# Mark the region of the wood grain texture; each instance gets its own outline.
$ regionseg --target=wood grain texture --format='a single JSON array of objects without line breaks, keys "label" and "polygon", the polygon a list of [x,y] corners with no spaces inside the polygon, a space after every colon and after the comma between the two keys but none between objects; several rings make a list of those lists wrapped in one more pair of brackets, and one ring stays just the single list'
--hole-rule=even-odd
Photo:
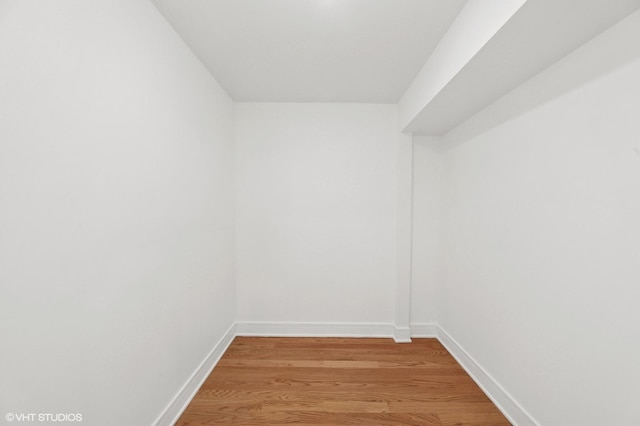
[{"label": "wood grain texture", "polygon": [[390,339],[297,338],[236,337],[220,361],[176,424],[180,426],[224,425],[433,425],[442,426],[465,425],[499,426],[511,424],[436,339],[414,339],[413,343],[397,344]]}]

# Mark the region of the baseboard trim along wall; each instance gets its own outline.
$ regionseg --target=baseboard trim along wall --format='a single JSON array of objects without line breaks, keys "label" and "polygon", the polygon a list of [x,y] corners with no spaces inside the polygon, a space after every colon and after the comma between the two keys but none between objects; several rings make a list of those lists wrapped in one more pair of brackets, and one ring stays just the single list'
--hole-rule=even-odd
[{"label": "baseboard trim along wall", "polygon": [[360,323],[292,323],[270,322],[238,322],[236,325],[236,335],[241,336],[259,336],[282,337],[350,337],[354,338],[369,337],[394,338],[394,328],[393,324]]},{"label": "baseboard trim along wall", "polygon": [[482,367],[441,327],[437,325],[437,338],[485,393],[514,426],[535,426],[538,424],[529,413],[528,414],[490,374]]},{"label": "baseboard trim along wall", "polygon": [[398,328],[391,324],[359,323],[294,323],[272,322],[236,322],[226,333],[207,356],[159,417],[153,425],[158,426],[170,426],[174,424],[190,402],[236,336],[295,337],[340,337],[363,338],[391,338],[399,343],[411,341],[410,337],[419,338],[437,338],[508,419],[514,426],[534,426],[538,424],[502,387],[492,376],[488,373],[441,327],[435,323],[412,324],[410,328]]},{"label": "baseboard trim along wall", "polygon": [[410,343],[411,341],[411,331],[410,327],[400,327],[394,326],[393,331],[393,338],[396,343]]},{"label": "baseboard trim along wall", "polygon": [[412,323],[410,331],[411,337],[418,338],[437,338],[437,324],[433,323]]},{"label": "baseboard trim along wall", "polygon": [[187,407],[222,356],[226,351],[236,335],[236,326],[234,323],[227,331],[201,363],[154,423],[154,426],[173,426]]}]

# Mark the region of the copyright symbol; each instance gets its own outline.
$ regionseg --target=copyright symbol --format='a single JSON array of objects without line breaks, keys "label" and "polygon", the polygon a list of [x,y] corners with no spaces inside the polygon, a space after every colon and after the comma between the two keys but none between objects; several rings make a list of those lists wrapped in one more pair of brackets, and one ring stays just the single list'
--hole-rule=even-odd
[{"label": "copyright symbol", "polygon": [[8,422],[12,422],[15,418],[15,417],[13,413],[7,413],[5,416],[5,418]]}]

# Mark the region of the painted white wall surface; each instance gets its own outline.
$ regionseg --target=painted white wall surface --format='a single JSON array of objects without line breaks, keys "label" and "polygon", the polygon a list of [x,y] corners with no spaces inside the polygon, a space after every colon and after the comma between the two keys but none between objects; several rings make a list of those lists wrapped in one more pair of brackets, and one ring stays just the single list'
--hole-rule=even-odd
[{"label": "painted white wall surface", "polygon": [[517,11],[527,0],[468,0],[417,75],[400,99],[398,103],[399,127],[404,130],[411,122],[482,48],[495,34]]},{"label": "painted white wall surface", "polygon": [[55,1],[0,1],[0,410],[4,422],[6,413],[81,413],[83,425],[150,425],[234,321],[234,312],[233,103],[148,1],[114,0],[61,0]]},{"label": "painted white wall surface", "polygon": [[394,341],[399,342],[411,342],[411,336],[411,278],[412,248],[413,180],[413,141],[411,135],[399,133],[397,138],[396,163],[396,237],[395,246],[396,258],[395,262],[396,268],[395,295],[394,322]]},{"label": "painted white wall surface", "polygon": [[356,104],[294,104],[238,103],[236,107],[237,252],[238,320],[248,322],[361,323],[392,323],[395,285],[396,147],[398,141],[396,105]]},{"label": "painted white wall surface", "polygon": [[440,249],[441,242],[440,233],[441,222],[442,156],[438,149],[441,141],[439,137],[419,136],[413,136],[413,218],[411,304],[411,324],[436,323],[438,318],[437,311],[441,268]]},{"label": "painted white wall surface", "polygon": [[[640,13],[634,14],[479,114],[449,137],[444,155],[444,275],[439,322],[542,426],[611,425],[640,425],[637,401],[640,390],[640,309],[640,153]],[[573,87],[573,77],[582,84]]]}]

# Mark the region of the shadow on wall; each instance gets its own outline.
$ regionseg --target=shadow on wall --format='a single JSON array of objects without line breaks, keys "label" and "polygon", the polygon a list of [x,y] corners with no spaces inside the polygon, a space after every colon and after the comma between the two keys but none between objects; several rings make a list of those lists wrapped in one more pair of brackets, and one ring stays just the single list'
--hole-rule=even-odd
[{"label": "shadow on wall", "polygon": [[463,144],[469,140],[547,103],[558,97],[571,92],[640,58],[640,12],[636,12],[616,25],[580,47],[561,60],[468,119],[442,137],[440,143],[429,143],[436,151],[443,152]]}]

